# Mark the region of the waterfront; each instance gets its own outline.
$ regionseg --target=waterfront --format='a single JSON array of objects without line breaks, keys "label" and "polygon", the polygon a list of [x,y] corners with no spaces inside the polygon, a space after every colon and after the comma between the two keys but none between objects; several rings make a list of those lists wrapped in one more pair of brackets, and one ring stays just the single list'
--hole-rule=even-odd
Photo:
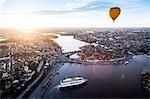
[{"label": "waterfront", "polygon": [[[147,66],[149,66],[150,62],[146,55],[136,55],[138,56],[134,56],[133,60],[130,61],[129,64],[125,65],[124,64],[120,65],[102,65],[94,64],[96,65],[91,65],[73,64],[67,63],[63,64],[59,70],[59,74],[54,77],[52,82],[51,83],[51,84],[46,90],[42,96],[43,99],[48,98],[105,98],[103,97],[112,98],[120,97],[129,98],[148,98],[148,91],[144,90],[141,85],[140,80],[140,74],[143,68]],[[68,77],[74,77],[77,76],[83,76],[83,77],[88,79],[88,83],[84,85],[77,88],[66,89],[64,90],[59,89],[58,85],[60,81]],[[55,40],[63,49],[69,51],[68,49],[72,49],[71,51],[77,50],[75,49],[80,47],[78,46],[74,49],[74,46],[68,46],[74,44],[76,40],[72,40],[75,39],[71,36],[70,35],[69,40],[65,37],[63,36],[63,42],[61,42],[61,44]],[[35,95],[39,93],[32,93],[32,94],[29,98],[37,97]],[[78,41],[77,45],[80,45],[80,42],[83,43],[82,41]],[[70,38],[72,42],[66,42],[64,41],[70,41]],[[65,49],[67,44],[68,45],[67,49]],[[62,38],[58,38],[61,39],[62,39]]]},{"label": "waterfront", "polygon": [[[133,98],[131,97],[138,98],[143,98],[147,97],[148,99],[148,90],[147,92],[143,89],[142,88],[140,82],[140,74],[144,66],[148,66],[148,61],[145,56],[137,56],[138,58],[139,59],[135,60],[127,65],[88,65],[70,64],[66,63],[60,68],[60,72],[59,75],[56,75],[51,84],[47,90],[43,97],[43,99],[48,98],[100,98],[98,97],[105,98],[103,97],[112,98],[118,97],[121,98],[123,97],[130,98],[128,97]],[[85,85],[78,88],[69,89],[63,90],[56,87],[59,83],[59,81],[60,81],[68,77],[74,77],[76,76],[82,76],[88,79],[88,81]],[[144,58],[145,60],[142,59]]]}]

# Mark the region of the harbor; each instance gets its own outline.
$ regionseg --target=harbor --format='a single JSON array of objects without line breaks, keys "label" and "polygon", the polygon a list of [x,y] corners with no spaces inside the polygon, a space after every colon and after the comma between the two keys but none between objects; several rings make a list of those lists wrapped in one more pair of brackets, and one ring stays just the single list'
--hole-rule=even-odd
[{"label": "harbor", "polygon": [[[106,65],[104,64],[78,64],[74,62],[75,63],[65,63],[61,66],[59,68],[57,71],[59,71],[59,74],[56,74],[53,78],[50,83],[46,88],[43,93],[39,92],[37,88],[29,97],[30,98],[39,98],[39,97],[43,99],[48,98],[72,98],[76,97],[81,98],[96,98],[100,97],[107,98],[119,98],[123,97],[130,98],[135,98],[139,97],[144,98],[149,98],[148,91],[147,91],[143,89],[140,80],[140,74],[144,67],[149,66],[149,58],[145,55],[135,55],[130,59],[128,63],[115,65],[111,64]],[[78,76],[82,76],[88,79],[87,85],[86,83],[81,86],[69,89],[63,90],[61,90],[58,86],[61,80],[71,77],[75,77]],[[64,43],[65,47],[68,43],[72,45],[74,44],[73,39],[72,42]],[[61,44],[62,49],[67,50],[63,46],[63,44]],[[65,38],[64,36],[62,41],[69,40]],[[72,51],[75,51],[77,48],[74,50],[73,49],[73,47],[71,47]],[[39,85],[38,88],[41,88],[41,85]],[[80,45],[80,42],[79,44],[76,45]]]}]

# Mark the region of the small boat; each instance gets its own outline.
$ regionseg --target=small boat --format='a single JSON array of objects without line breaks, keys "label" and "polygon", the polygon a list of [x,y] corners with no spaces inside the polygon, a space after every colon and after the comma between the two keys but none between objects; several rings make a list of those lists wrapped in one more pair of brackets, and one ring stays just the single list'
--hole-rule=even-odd
[{"label": "small boat", "polygon": [[56,72],[58,76],[59,72],[59,71]]},{"label": "small boat", "polygon": [[72,78],[67,78],[61,81],[59,85],[60,88],[62,88],[74,86],[80,85],[88,81],[88,79],[84,79],[83,77],[76,77]]},{"label": "small boat", "polygon": [[129,62],[130,61],[127,61],[123,64],[127,65]]}]

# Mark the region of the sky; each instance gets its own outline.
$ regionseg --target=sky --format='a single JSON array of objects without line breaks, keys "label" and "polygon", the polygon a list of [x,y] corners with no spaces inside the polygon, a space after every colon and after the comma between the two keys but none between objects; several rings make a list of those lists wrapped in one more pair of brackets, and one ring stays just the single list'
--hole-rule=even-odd
[{"label": "sky", "polygon": [[[150,27],[150,0],[0,0],[0,28],[6,27],[23,28],[30,28],[49,27]],[[121,12],[120,16],[116,19],[114,23],[112,21],[110,17],[109,16],[109,9],[112,7],[119,7],[121,8]]]}]

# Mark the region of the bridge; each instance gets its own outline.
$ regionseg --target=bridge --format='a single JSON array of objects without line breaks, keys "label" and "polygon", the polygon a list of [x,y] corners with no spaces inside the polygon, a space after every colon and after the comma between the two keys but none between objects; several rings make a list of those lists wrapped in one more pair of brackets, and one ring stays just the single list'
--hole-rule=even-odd
[{"label": "bridge", "polygon": [[64,55],[68,57],[76,53],[80,52],[80,49],[79,51],[75,51],[67,52],[63,53]]},{"label": "bridge", "polygon": [[73,63],[82,64],[84,62],[81,60],[72,58],[64,57],[65,58],[60,58],[55,61],[59,62],[68,63]]},{"label": "bridge", "polygon": [[4,61],[8,61],[12,58],[8,57],[2,57],[4,58],[0,58],[0,62]]}]

